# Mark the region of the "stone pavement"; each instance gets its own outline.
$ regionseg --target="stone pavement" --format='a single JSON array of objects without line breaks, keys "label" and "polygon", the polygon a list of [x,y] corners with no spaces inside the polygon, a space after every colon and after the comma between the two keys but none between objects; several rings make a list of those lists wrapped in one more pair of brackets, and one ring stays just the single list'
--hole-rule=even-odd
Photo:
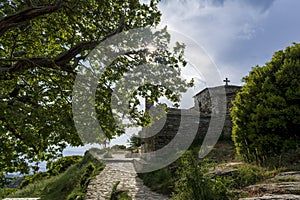
[{"label": "stone pavement", "polygon": [[300,200],[300,171],[291,171],[289,172],[283,172],[279,174],[273,178],[267,180],[262,183],[254,184],[256,185],[251,185],[243,189],[243,192],[248,194],[251,198],[244,198],[240,200]]},{"label": "stone pavement", "polygon": [[134,169],[133,160],[134,159],[126,158],[124,154],[114,154],[112,159],[104,159],[106,166],[104,170],[94,179],[90,183],[87,189],[87,192],[85,198],[87,200],[107,200],[111,193],[114,184],[118,181],[121,183],[118,186],[118,190],[123,190],[128,191],[129,195],[131,196],[133,200],[166,200],[170,198],[154,192],[144,185],[142,180],[138,177]]}]

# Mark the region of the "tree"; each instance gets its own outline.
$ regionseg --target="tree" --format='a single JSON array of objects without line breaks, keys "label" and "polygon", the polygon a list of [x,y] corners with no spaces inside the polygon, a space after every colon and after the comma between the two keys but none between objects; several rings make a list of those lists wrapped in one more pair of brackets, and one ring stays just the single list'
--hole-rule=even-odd
[{"label": "tree", "polygon": [[[76,133],[71,107],[72,99],[72,89],[75,78],[82,62],[97,45],[119,33],[138,28],[149,26],[155,26],[159,23],[161,14],[157,7],[158,1],[151,0],[149,4],[143,4],[136,0],[108,0],[104,1],[98,0],[88,0],[84,1],[70,0],[65,1],[59,0],[10,0],[0,2],[0,154],[0,173],[19,171],[23,173],[28,173],[30,168],[27,163],[53,159],[58,156],[68,144],[74,146],[82,145],[82,142]],[[128,68],[136,62],[146,61],[145,57],[152,58],[154,63],[159,58],[164,58],[169,67],[177,70],[186,63],[182,58],[183,46],[179,46],[174,54],[166,50],[162,52],[157,51],[149,53],[144,50],[129,52],[121,57],[107,69],[97,88],[97,116],[108,138],[112,138],[115,134],[121,134],[125,131],[114,123],[110,107],[113,88],[113,82],[117,81]],[[159,90],[154,94],[154,90],[161,87],[150,86],[145,88],[140,88],[138,95],[142,93],[147,97],[147,90],[152,91],[151,97],[154,101],[162,94],[166,94],[173,98],[169,91]],[[162,30],[161,34],[156,34],[156,38],[165,38],[161,44],[169,41],[167,32]],[[132,114],[139,102],[135,101]]]},{"label": "tree", "polygon": [[129,142],[131,148],[137,148],[141,146],[141,138],[137,135],[133,135],[129,138],[131,139],[127,141]]},{"label": "tree", "polygon": [[299,144],[300,120],[300,44],[294,44],[283,51],[279,51],[274,54],[272,60],[261,67],[257,66],[253,68],[249,75],[243,78],[245,84],[237,95],[232,107],[231,114],[233,121],[233,138],[238,154],[247,161],[264,162],[269,156],[279,156],[291,149],[296,148]]}]

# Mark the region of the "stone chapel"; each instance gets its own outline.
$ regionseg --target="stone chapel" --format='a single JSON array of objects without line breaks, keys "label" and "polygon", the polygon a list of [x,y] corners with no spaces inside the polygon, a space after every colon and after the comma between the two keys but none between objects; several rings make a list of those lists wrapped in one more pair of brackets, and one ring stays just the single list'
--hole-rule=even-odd
[{"label": "stone chapel", "polygon": [[[184,119],[185,121],[184,128],[185,132],[194,131],[196,130],[188,130],[192,127],[192,123],[198,123],[198,128],[196,136],[194,140],[200,140],[204,138],[207,132],[210,122],[212,113],[216,113],[217,116],[219,111],[224,113],[225,117],[225,121],[222,132],[220,138],[231,138],[232,124],[231,118],[228,110],[232,107],[232,100],[235,99],[237,92],[239,92],[242,86],[230,85],[226,82],[226,85],[208,88],[206,88],[198,93],[194,97],[194,106],[189,109],[180,109],[170,108],[164,120],[160,119],[161,120],[154,121],[154,124],[163,121],[163,126],[157,131],[154,129],[143,129],[141,134],[149,134],[149,130],[156,133],[150,133],[154,135],[147,138],[142,139],[142,152],[149,152],[157,150],[163,147],[169,143],[174,137],[178,132],[181,120]],[[226,105],[225,110],[219,109],[214,106],[215,105],[214,101],[218,100],[218,96],[221,90],[224,97],[222,103]],[[148,133],[144,132],[148,131]]]}]

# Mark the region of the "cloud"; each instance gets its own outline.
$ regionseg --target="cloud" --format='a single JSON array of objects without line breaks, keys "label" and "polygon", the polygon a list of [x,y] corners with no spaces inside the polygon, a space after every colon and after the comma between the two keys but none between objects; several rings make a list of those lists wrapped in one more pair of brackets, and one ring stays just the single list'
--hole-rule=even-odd
[{"label": "cloud", "polygon": [[[263,25],[269,15],[270,10],[274,4],[275,0],[242,0],[244,1],[236,0],[163,0],[160,5],[160,9],[162,12],[162,20],[161,27],[167,25],[169,29],[177,31],[187,36],[192,38],[204,48],[215,63],[219,66],[221,74],[222,75],[226,76],[231,74],[231,78],[237,80],[232,83],[240,83],[241,77],[244,73],[238,69],[234,70],[236,66],[232,66],[234,57],[233,53],[239,52],[241,47],[240,45],[256,37],[264,31]],[[242,63],[236,62],[235,64],[239,65]]]},{"label": "cloud", "polygon": [[[207,46],[226,45],[230,44],[230,40],[243,39],[251,39],[259,29],[259,23],[267,14],[267,9],[271,6],[273,1],[268,0],[264,1],[256,1],[250,0],[246,1],[232,0],[204,0],[200,1],[196,0],[174,0],[172,1],[163,1],[160,7],[163,13],[162,22],[163,25],[168,25],[170,29],[174,29],[183,32],[189,36],[195,38]],[[261,2],[259,3],[253,3],[255,2]]]}]

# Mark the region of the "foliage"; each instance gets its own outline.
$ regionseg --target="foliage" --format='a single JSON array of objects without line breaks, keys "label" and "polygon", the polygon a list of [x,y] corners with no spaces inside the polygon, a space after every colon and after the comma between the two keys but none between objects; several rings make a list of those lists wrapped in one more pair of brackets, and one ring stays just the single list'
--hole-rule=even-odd
[{"label": "foliage", "polygon": [[13,193],[18,189],[15,188],[0,188],[0,199],[4,198],[9,195]]},{"label": "foliage", "polygon": [[177,200],[183,200],[187,199],[192,200],[199,200],[203,199],[207,200],[212,199],[228,199],[228,194],[227,188],[220,179],[212,179],[212,176],[208,174],[208,169],[210,166],[209,164],[204,162],[200,164],[197,162],[197,158],[188,150],[180,159],[181,164],[178,168],[177,173],[179,177],[175,184],[174,192],[172,195],[172,199]]},{"label": "foliage", "polygon": [[94,173],[96,167],[95,167],[93,163],[89,163],[85,168],[85,170],[80,179],[80,184],[81,188],[85,188],[87,187],[90,180],[89,177],[90,179],[90,175]]},{"label": "foliage", "polygon": [[124,145],[119,145],[117,144],[113,146],[110,148],[113,150],[126,150],[127,147]]},{"label": "foliage", "polygon": [[19,186],[21,188],[23,188],[31,183],[44,179],[46,177],[54,176],[64,172],[65,171],[72,165],[79,162],[82,158],[82,156],[67,156],[61,158],[56,161],[51,163],[47,163],[47,172],[39,172],[32,175],[26,176]]},{"label": "foliage", "polygon": [[77,192],[72,192],[72,193],[68,195],[67,200],[84,200],[84,195],[86,194],[79,191],[75,191]]},{"label": "foliage", "polygon": [[236,148],[238,154],[246,161],[254,161],[262,164],[266,163],[266,159],[273,156],[278,157],[282,156],[287,150],[296,148],[299,144],[300,122],[300,70],[300,44],[295,44],[292,46],[288,47],[283,51],[279,51],[274,54],[272,60],[261,67],[258,66],[252,69],[248,76],[243,78],[245,84],[237,95],[232,107],[231,114],[234,126],[232,135]]},{"label": "foliage", "polygon": [[[67,145],[75,146],[82,145],[82,142],[76,133],[71,107],[72,101],[72,91],[75,78],[85,58],[98,44],[122,32],[143,27],[155,26],[159,23],[161,14],[158,10],[158,0],[151,0],[149,4],[142,3],[138,0],[126,0],[122,1],[108,0],[104,1],[96,0],[77,1],[48,0],[31,1],[23,0],[0,1],[0,154],[0,174],[6,172],[14,172],[29,173],[30,169],[29,163],[52,160],[59,156]],[[160,49],[151,53],[146,49],[138,51],[133,51],[121,56],[113,63],[109,67],[99,82],[96,94],[96,100],[97,118],[106,136],[110,139],[115,135],[124,134],[124,128],[117,125],[111,110],[111,99],[115,84],[121,78],[123,74],[136,65],[142,66],[146,63],[164,64],[163,72],[158,71],[155,73],[164,73],[170,70],[166,75],[172,73],[177,75],[181,67],[186,65],[183,56],[184,45],[177,44],[172,51],[167,49],[170,38],[165,29],[151,36]],[[134,120],[140,124],[148,122],[142,117],[147,115],[137,110],[139,104],[138,95],[147,98],[154,103],[161,96],[165,96],[175,102],[179,100],[171,90],[158,85],[146,85],[139,88],[132,98],[131,114]],[[84,142],[101,142],[103,138],[93,138]],[[184,89],[179,84],[175,84],[179,90]],[[180,82],[186,87],[186,83]]]},{"label": "foliage", "polygon": [[132,135],[129,140],[128,142],[129,142],[131,148],[137,148],[141,146],[141,138],[140,137],[136,135]]},{"label": "foliage", "polygon": [[60,173],[64,172],[67,168],[76,163],[82,160],[82,156],[78,156],[74,155],[73,156],[69,156],[63,157],[53,162],[48,162],[47,165],[47,172],[51,175],[58,175]]},{"label": "foliage", "polygon": [[91,161],[90,164],[89,162],[85,168],[84,172],[81,176],[80,179],[79,184],[76,189],[73,190],[71,194],[68,195],[67,200],[75,200],[84,199],[84,195],[87,187],[90,181],[93,176],[90,175],[94,174],[96,168],[94,164]]},{"label": "foliage", "polygon": [[129,196],[127,191],[118,191],[117,188],[120,182],[121,181],[117,181],[113,186],[111,194],[109,198],[109,200],[131,200],[133,199]]},{"label": "foliage", "polygon": [[165,167],[165,168],[160,169],[152,172],[140,174],[138,174],[139,176],[143,181],[143,183],[153,191],[167,195],[171,194],[172,192],[173,191],[175,178],[174,175],[169,167]]},{"label": "foliage", "polygon": [[238,172],[233,174],[232,173],[230,187],[234,189],[240,189],[246,186],[252,185],[272,177],[276,174],[276,171],[272,170],[273,171],[269,171],[265,168],[259,166],[247,164],[239,166],[238,167]]},{"label": "foliage", "polygon": [[116,195],[116,199],[114,200],[132,200],[132,198],[128,193],[127,191],[121,191]]},{"label": "foliage", "polygon": [[118,184],[119,186],[120,181],[118,181],[113,185],[111,193],[109,200],[112,200],[114,197],[117,190]]},{"label": "foliage", "polygon": [[[10,195],[10,197],[29,197],[27,196],[36,197],[41,197],[42,199],[49,200],[57,199],[58,200],[64,200],[68,198],[78,199],[83,198],[86,189],[86,185],[89,180],[101,172],[104,168],[104,164],[100,161],[92,156],[88,151],[85,155],[81,161],[71,166],[64,172],[60,174],[55,176],[45,177],[32,183]],[[91,167],[93,164],[94,168],[93,173],[88,174],[87,171],[91,172]],[[83,187],[79,184],[82,183]]]},{"label": "foliage", "polygon": [[39,180],[45,179],[44,178],[49,176],[50,175],[46,172],[40,172],[35,174],[27,176],[26,176],[22,182],[21,183],[19,187],[19,188],[23,188],[28,185]]}]

